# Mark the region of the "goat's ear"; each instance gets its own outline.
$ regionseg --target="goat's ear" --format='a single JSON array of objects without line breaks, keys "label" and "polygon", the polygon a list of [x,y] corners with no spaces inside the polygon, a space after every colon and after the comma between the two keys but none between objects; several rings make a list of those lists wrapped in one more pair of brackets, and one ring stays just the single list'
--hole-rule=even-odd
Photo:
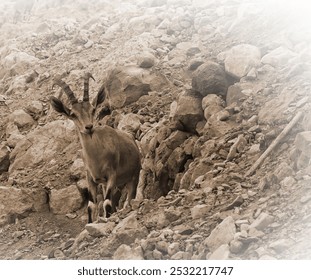
[{"label": "goat's ear", "polygon": [[60,113],[68,117],[70,116],[70,109],[64,105],[62,101],[61,101],[57,98],[52,96],[50,99],[51,107],[52,105],[53,109],[59,113]]},{"label": "goat's ear", "polygon": [[103,84],[99,90],[97,95],[94,99],[93,101],[93,105],[95,108],[99,105],[105,100],[106,96],[105,88],[105,84]]}]

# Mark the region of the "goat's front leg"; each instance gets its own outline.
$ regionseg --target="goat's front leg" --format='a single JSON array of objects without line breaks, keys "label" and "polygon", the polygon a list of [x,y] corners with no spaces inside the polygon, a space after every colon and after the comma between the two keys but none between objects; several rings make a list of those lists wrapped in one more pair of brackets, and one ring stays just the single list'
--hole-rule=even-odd
[{"label": "goat's front leg", "polygon": [[98,209],[97,200],[98,202],[97,196],[97,192],[98,184],[95,183],[89,173],[90,172],[87,172],[87,176],[88,188],[88,205],[87,209],[88,213],[88,223],[91,223],[97,220],[98,213]]}]

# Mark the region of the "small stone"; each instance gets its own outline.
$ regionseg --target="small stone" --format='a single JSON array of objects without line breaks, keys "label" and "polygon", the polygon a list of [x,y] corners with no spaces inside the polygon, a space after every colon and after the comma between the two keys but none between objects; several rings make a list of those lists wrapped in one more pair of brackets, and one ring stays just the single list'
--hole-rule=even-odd
[{"label": "small stone", "polygon": [[75,239],[74,238],[70,238],[70,239],[66,241],[62,247],[63,250],[67,250],[72,246],[73,246]]},{"label": "small stone", "polygon": [[289,177],[285,177],[280,183],[281,186],[286,187],[291,187],[296,184],[296,180],[291,176],[287,176]]},{"label": "small stone", "polygon": [[97,223],[99,224],[94,223],[90,223],[86,225],[85,224],[85,228],[90,235],[94,237],[109,236],[113,230],[115,226],[115,223],[113,222],[109,222],[107,223]]},{"label": "small stone", "polygon": [[153,54],[146,52],[142,54],[138,57],[138,63],[139,67],[144,68],[150,68],[154,66],[156,60]]},{"label": "small stone", "polygon": [[66,258],[65,254],[59,249],[56,249],[54,252],[54,258],[60,260],[62,260]]},{"label": "small stone", "polygon": [[245,247],[244,243],[240,242],[242,241],[236,240],[234,240],[230,242],[230,252],[235,253],[233,254],[238,254],[242,252]]},{"label": "small stone", "polygon": [[160,242],[157,242],[155,246],[156,246],[156,249],[165,254],[169,253],[168,252],[168,248],[169,244],[167,242],[163,241],[158,241]]},{"label": "small stone", "polygon": [[281,162],[276,169],[273,174],[274,177],[278,182],[282,180],[286,177],[290,176],[294,176],[295,174],[295,173],[291,167],[285,162]]},{"label": "small stone", "polygon": [[187,225],[180,225],[175,228],[175,229],[178,234],[183,235],[191,235],[193,232],[193,228],[191,226]]},{"label": "small stone", "polygon": [[85,166],[83,160],[81,158],[76,158],[70,168],[70,173],[72,177],[72,178],[76,178],[78,179],[82,178],[85,172]]},{"label": "small stone", "polygon": [[49,252],[48,257],[48,259],[53,259],[54,257],[54,253],[55,249],[53,249]]},{"label": "small stone", "polygon": [[274,251],[278,253],[282,253],[284,251],[290,248],[294,243],[292,240],[288,239],[280,239],[273,242],[269,245],[269,248],[273,249]]},{"label": "small stone", "polygon": [[138,131],[141,125],[141,119],[139,115],[131,113],[127,114],[122,114],[119,116],[120,120],[119,120],[117,128],[126,132],[134,134]]},{"label": "small stone", "polygon": [[87,43],[84,44],[84,47],[87,49],[91,48],[93,46],[94,42],[92,40],[88,40]]},{"label": "small stone", "polygon": [[171,256],[171,260],[180,260],[184,259],[184,252],[180,251],[181,252],[178,252],[175,254]]},{"label": "small stone", "polygon": [[250,190],[248,190],[247,193],[249,197],[252,197],[256,195],[258,193]]},{"label": "small stone", "polygon": [[196,47],[192,47],[190,48],[186,51],[186,55],[189,56],[193,56],[201,52],[200,48]]},{"label": "small stone", "polygon": [[35,100],[34,102],[33,100],[27,108],[27,112],[28,110],[31,114],[38,115],[39,115],[43,113],[43,106],[42,102],[38,101]]},{"label": "small stone", "polygon": [[125,231],[131,229],[135,229],[139,228],[139,223],[137,218],[137,214],[136,212],[132,212],[130,215],[120,221],[117,226],[113,229],[113,233],[117,233],[119,231]]},{"label": "small stone", "polygon": [[194,250],[194,245],[190,243],[187,243],[186,247],[185,252],[188,252],[192,254]]},{"label": "small stone", "polygon": [[25,233],[25,231],[17,231],[12,234],[13,239],[16,239],[22,237]]},{"label": "small stone", "polygon": [[235,158],[238,154],[242,153],[245,149],[247,144],[247,140],[245,138],[242,134],[240,134],[235,142],[230,148],[229,152],[227,156],[227,160],[230,161]]},{"label": "small stone", "polygon": [[242,220],[236,220],[235,223],[237,226],[240,226],[244,224],[248,224],[249,223],[248,220],[244,219]]},{"label": "small stone", "polygon": [[169,223],[171,223],[178,220],[182,215],[182,211],[179,209],[172,209],[170,210],[166,210],[165,209],[164,214],[166,218],[168,222],[169,220]]},{"label": "small stone", "polygon": [[260,257],[264,255],[267,255],[267,252],[265,248],[261,247],[258,248],[254,251],[257,253],[258,257]]},{"label": "small stone", "polygon": [[119,246],[113,255],[113,259],[116,260],[144,260],[142,248],[139,246],[135,248],[131,248],[131,247],[125,244],[123,244]]},{"label": "small stone", "polygon": [[240,226],[240,230],[243,231],[248,231],[249,230],[249,226],[251,225],[248,224],[241,224]]},{"label": "small stone", "polygon": [[258,125],[254,125],[256,126],[252,126],[252,127],[248,129],[248,132],[257,133],[261,132],[261,127]]},{"label": "small stone", "polygon": [[257,115],[253,115],[252,117],[247,120],[247,122],[251,123],[252,124],[257,124],[258,120],[258,116]]},{"label": "small stone", "polygon": [[15,110],[14,112],[10,114],[9,119],[9,121],[15,124],[19,128],[27,128],[33,125],[34,123],[34,121],[32,117],[22,109],[18,109],[20,110]]},{"label": "small stone", "polygon": [[302,107],[307,103],[309,102],[309,96],[305,97],[301,99],[298,101],[297,100],[296,106],[297,108],[301,108]]},{"label": "small stone", "polygon": [[225,260],[229,259],[230,252],[228,244],[223,244],[214,251],[207,259],[210,260]]},{"label": "small stone", "polygon": [[256,228],[258,230],[263,230],[265,229],[273,222],[274,218],[274,217],[266,213],[261,213],[257,219],[250,225],[250,228]]},{"label": "small stone", "polygon": [[259,154],[260,152],[260,144],[253,144],[247,152],[247,154],[252,155]]},{"label": "small stone", "polygon": [[154,259],[156,260],[160,260],[163,259],[163,255],[162,254],[159,250],[155,249],[156,250],[153,250],[152,254]]},{"label": "small stone", "polygon": [[177,242],[173,242],[175,243],[171,243],[168,247],[168,255],[171,256],[177,253],[180,249],[180,244]]},{"label": "small stone", "polygon": [[234,198],[234,201],[228,205],[229,206],[224,207],[223,211],[225,211],[233,209],[236,207],[238,207],[244,203],[244,198],[242,196],[238,196],[238,198],[237,196],[235,200]]},{"label": "small stone", "polygon": [[210,211],[211,210],[211,206],[203,204],[199,205],[195,205],[191,210],[191,213],[192,219],[198,219],[202,218],[207,215]]}]

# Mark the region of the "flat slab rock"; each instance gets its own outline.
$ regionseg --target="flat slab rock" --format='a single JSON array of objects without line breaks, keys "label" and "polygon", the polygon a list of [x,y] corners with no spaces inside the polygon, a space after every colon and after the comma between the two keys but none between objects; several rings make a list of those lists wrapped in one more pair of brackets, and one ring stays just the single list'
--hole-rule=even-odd
[{"label": "flat slab rock", "polygon": [[222,245],[227,244],[234,239],[234,236],[236,232],[236,229],[234,219],[230,216],[226,218],[220,223],[220,224],[216,226],[214,230],[211,232],[210,236],[205,239],[204,243],[212,252],[214,251]]},{"label": "flat slab rock", "polygon": [[42,211],[47,210],[47,196],[44,190],[20,189],[14,187],[10,187],[0,186],[0,226],[11,223],[15,222],[15,218],[23,218],[27,217],[29,213],[36,211]]}]

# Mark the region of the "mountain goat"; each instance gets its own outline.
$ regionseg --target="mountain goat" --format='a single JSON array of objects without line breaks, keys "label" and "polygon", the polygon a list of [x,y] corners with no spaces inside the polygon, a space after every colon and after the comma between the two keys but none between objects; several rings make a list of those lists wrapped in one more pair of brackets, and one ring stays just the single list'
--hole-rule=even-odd
[{"label": "mountain goat", "polygon": [[[64,81],[59,78],[54,79],[54,84],[62,88],[69,100],[70,104],[70,108],[65,105],[61,100],[55,97],[50,98],[51,105],[55,110],[73,121],[77,128],[81,145],[88,184],[89,201],[88,206],[88,223],[93,222],[102,211],[105,217],[109,217],[112,213],[116,212],[122,189],[126,189],[127,195],[124,207],[130,204],[131,199],[135,198],[141,165],[140,155],[138,147],[135,142],[134,138],[126,133],[106,125],[95,125],[95,109],[105,100],[106,95],[104,86],[100,88],[91,105],[89,98],[89,78],[94,79],[90,73],[86,73],[84,79],[84,92],[82,101],[78,101],[71,89]],[[102,189],[102,195],[98,192]],[[98,197],[102,196],[102,202]]]}]

